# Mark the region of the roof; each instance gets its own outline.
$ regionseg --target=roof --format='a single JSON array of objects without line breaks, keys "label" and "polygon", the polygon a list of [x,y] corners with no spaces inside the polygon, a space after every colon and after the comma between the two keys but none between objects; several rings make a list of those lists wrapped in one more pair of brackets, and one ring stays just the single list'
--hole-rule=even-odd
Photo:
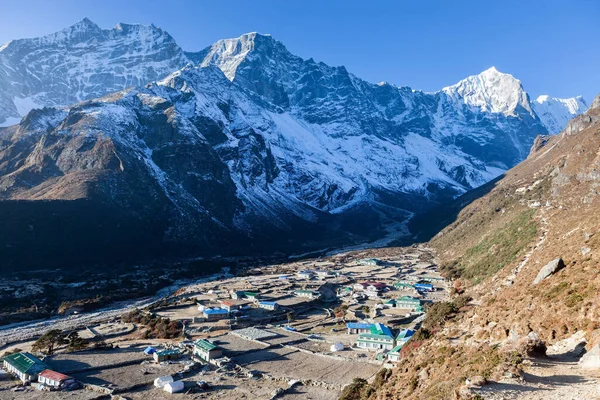
[{"label": "roof", "polygon": [[375,323],[371,328],[371,333],[374,334],[388,336],[393,338],[393,336],[391,330],[386,326],[380,323]]},{"label": "roof", "polygon": [[70,379],[72,379],[72,377],[63,374],[52,370],[47,369],[38,374],[45,378],[59,382],[64,381]]},{"label": "roof", "polygon": [[22,373],[27,373],[31,375],[37,374],[47,368],[46,364],[45,364],[40,360],[38,358],[27,352],[20,352],[22,353],[17,353],[4,357],[4,361],[13,366],[17,370]]},{"label": "roof", "polygon": [[401,345],[398,345],[391,350],[390,350],[388,354],[394,353],[398,353],[398,355],[400,351],[403,346],[403,344],[399,344]]},{"label": "roof", "polygon": [[218,348],[217,347],[217,346],[210,342],[204,339],[200,339],[194,342],[195,347],[197,347],[205,351],[210,351]]},{"label": "roof", "polygon": [[397,302],[406,302],[410,303],[419,304],[421,303],[421,300],[410,296],[402,296],[402,297],[397,299]]},{"label": "roof", "polygon": [[393,338],[389,336],[385,335],[377,334],[369,333],[371,334],[360,334],[357,340],[367,341],[376,340],[374,339],[389,341],[393,341]]},{"label": "roof", "polygon": [[371,328],[373,324],[367,323],[358,323],[350,322],[348,323],[347,324],[347,328],[350,329],[369,329]]},{"label": "roof", "polygon": [[433,285],[430,283],[416,283],[415,282],[414,287],[429,287],[433,288]]},{"label": "roof", "polygon": [[176,349],[168,349],[166,350],[162,350],[155,353],[158,356],[162,356],[175,355],[180,354],[180,351]]},{"label": "roof", "polygon": [[406,339],[412,337],[415,333],[415,331],[410,329],[404,329],[406,330],[402,330],[397,336],[397,339]]},{"label": "roof", "polygon": [[228,311],[224,309],[220,308],[215,308],[211,309],[205,309],[202,311],[206,314],[228,314]]}]

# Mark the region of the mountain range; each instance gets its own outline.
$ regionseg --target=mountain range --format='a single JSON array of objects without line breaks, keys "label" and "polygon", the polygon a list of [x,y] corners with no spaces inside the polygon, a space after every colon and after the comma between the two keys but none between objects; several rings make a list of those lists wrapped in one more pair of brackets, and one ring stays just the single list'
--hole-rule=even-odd
[{"label": "mountain range", "polygon": [[7,244],[2,266],[76,265],[171,256],[305,251],[379,239],[392,231],[411,236],[402,224],[412,216],[490,181],[526,157],[536,137],[560,132],[570,119],[588,107],[583,98],[559,99],[542,96],[532,102],[519,80],[492,67],[432,94],[386,83],[371,84],[338,67],[295,56],[270,35],[253,33],[219,41],[199,52],[184,52],[167,32],[154,26],[119,24],[114,29],[102,29],[86,18],[71,27],[45,37],[14,40],[0,46],[0,126],[0,226],[0,235]]}]

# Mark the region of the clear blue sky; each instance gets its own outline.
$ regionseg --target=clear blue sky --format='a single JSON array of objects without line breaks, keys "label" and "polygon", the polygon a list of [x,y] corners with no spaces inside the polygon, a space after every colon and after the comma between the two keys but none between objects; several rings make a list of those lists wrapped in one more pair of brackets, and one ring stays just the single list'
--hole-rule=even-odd
[{"label": "clear blue sky", "polygon": [[305,58],[312,58],[333,65],[344,65],[354,74],[371,82],[386,81],[428,91],[434,91],[493,65],[519,78],[532,97],[543,94],[559,97],[570,97],[581,93],[589,102],[600,90],[600,1],[596,0],[519,0],[488,1],[462,0],[416,1],[334,0],[250,0],[244,1],[160,0],[2,0],[0,6],[0,43],[17,38],[38,36],[59,30],[76,22],[86,16],[105,29],[119,22],[154,24],[168,31],[186,51],[199,50],[219,39],[253,31],[271,34],[286,45],[290,51]]}]

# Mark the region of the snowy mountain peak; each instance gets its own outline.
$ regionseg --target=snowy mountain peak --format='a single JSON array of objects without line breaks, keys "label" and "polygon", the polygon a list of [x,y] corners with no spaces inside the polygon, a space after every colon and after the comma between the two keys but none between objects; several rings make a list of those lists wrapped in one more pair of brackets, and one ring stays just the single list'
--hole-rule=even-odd
[{"label": "snowy mountain peak", "polygon": [[65,29],[67,30],[80,32],[89,31],[96,31],[101,29],[99,26],[92,21],[86,17],[80,21],[68,28]]},{"label": "snowy mountain peak", "polygon": [[547,95],[541,95],[531,104],[534,110],[543,124],[549,132],[553,134],[558,133],[564,128],[569,120],[587,110],[588,106],[584,99],[580,96],[564,99],[551,97]]},{"label": "snowy mountain peak", "polygon": [[227,78],[231,81],[235,78],[236,72],[241,63],[251,54],[255,51],[267,56],[272,56],[278,53],[288,53],[284,45],[268,34],[263,34],[256,32],[253,32],[244,34],[237,38],[224,39],[218,41],[208,48],[198,53],[186,53],[192,61],[199,62],[201,66],[215,65],[221,69]]},{"label": "snowy mountain peak", "polygon": [[529,103],[528,97],[522,86],[521,82],[512,75],[498,71],[494,66],[478,74],[470,76],[460,81],[456,84],[442,89],[442,91],[448,94],[456,101],[463,102],[467,105],[479,108],[482,112],[501,113],[505,115],[515,115],[515,110],[520,106],[528,112],[532,113]]},{"label": "snowy mountain peak", "polygon": [[132,86],[139,86],[166,76],[189,62],[181,49],[168,33],[152,25],[118,24],[114,29],[103,29],[88,19],[84,19],[65,29],[39,38],[14,40],[0,47],[2,58],[0,65],[0,126],[18,122],[22,116],[33,108],[40,108],[44,106],[64,106],[83,100],[98,97]]}]

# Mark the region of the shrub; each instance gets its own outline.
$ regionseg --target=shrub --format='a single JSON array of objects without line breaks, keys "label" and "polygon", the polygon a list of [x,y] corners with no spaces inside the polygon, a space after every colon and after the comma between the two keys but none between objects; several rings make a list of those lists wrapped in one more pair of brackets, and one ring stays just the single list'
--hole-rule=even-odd
[{"label": "shrub", "polygon": [[446,320],[450,315],[454,314],[458,311],[458,307],[452,302],[440,302],[432,305],[428,310],[424,321],[422,327],[428,330],[436,330],[442,327]]},{"label": "shrub", "polygon": [[343,390],[339,400],[367,400],[374,391],[365,379],[359,378],[354,378],[353,382],[346,386]]}]

